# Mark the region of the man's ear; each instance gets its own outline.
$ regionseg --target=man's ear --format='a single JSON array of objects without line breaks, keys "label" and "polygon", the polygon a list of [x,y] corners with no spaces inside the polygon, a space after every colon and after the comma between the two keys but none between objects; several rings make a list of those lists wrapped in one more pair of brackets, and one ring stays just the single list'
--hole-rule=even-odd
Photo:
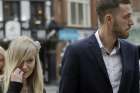
[{"label": "man's ear", "polygon": [[105,23],[109,24],[113,22],[113,18],[112,14],[106,14],[104,18],[105,18]]}]

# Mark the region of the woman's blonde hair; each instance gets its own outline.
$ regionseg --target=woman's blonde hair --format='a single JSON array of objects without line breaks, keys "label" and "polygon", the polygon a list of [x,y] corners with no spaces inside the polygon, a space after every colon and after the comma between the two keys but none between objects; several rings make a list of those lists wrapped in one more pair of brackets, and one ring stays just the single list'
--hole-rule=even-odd
[{"label": "woman's blonde hair", "polygon": [[[5,49],[4,48],[0,46],[0,55],[2,55],[4,59],[4,60],[5,61]],[[3,74],[3,68],[0,68],[0,70]],[[4,62],[4,64],[6,63]]]},{"label": "woman's blonde hair", "polygon": [[21,64],[22,64],[23,60],[27,59],[27,58],[32,56],[32,55],[36,54],[35,60],[36,58],[35,67],[31,75],[27,80],[28,84],[30,88],[31,93],[43,93],[43,77],[41,65],[39,57],[39,51],[40,47],[39,43],[34,41],[30,38],[25,36],[22,36],[12,41],[8,49],[7,48],[6,57],[5,73],[4,76],[4,93],[7,93],[8,87],[9,89],[10,80],[10,76],[11,74],[15,69],[16,68]]},{"label": "woman's blonde hair", "polygon": [[0,46],[0,54],[4,56],[5,56],[5,49],[4,48]]}]

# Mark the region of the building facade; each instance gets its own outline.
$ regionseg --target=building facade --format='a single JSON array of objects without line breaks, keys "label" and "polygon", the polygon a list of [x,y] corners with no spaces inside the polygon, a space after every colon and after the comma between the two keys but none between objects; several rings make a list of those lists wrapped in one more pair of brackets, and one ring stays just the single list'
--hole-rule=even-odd
[{"label": "building facade", "polygon": [[86,37],[87,37],[93,33],[94,33],[97,28],[97,23],[96,6],[96,0],[53,0],[53,16],[58,24],[63,26],[64,27],[60,29],[58,33],[58,38],[59,42],[56,45],[56,75],[58,80],[60,77],[60,75],[61,61],[66,48],[71,42],[75,42],[77,40],[82,39]]},{"label": "building facade", "polygon": [[[45,77],[46,78],[50,79],[50,81],[56,80],[57,78],[57,68],[60,62],[61,58],[60,56],[61,54],[62,47],[58,47],[66,43],[66,46],[69,41],[74,41],[89,35],[89,34],[94,31],[92,30],[96,28],[97,24],[95,8],[95,0],[0,0],[0,43],[3,47],[7,48],[10,41],[19,36],[24,35],[31,37],[36,40],[40,41],[42,46],[40,54],[41,59],[43,66]],[[57,26],[60,26],[60,29],[57,29]],[[54,30],[61,30],[59,31],[52,31]],[[74,37],[75,39],[72,38]]]}]

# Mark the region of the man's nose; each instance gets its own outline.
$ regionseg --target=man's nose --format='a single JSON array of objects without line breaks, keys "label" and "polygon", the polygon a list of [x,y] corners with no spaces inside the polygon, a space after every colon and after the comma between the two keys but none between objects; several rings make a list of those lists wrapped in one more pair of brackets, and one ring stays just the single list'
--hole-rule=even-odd
[{"label": "man's nose", "polygon": [[134,23],[132,19],[129,20],[129,24],[130,26],[134,25]]}]

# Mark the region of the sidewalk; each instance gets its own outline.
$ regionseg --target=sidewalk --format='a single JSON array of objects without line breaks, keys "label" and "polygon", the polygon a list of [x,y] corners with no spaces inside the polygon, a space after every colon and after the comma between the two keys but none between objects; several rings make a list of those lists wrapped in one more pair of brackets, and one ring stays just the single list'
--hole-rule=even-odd
[{"label": "sidewalk", "polygon": [[46,93],[58,93],[58,85],[54,84],[48,84],[50,85],[46,85],[45,90],[46,88]]}]

